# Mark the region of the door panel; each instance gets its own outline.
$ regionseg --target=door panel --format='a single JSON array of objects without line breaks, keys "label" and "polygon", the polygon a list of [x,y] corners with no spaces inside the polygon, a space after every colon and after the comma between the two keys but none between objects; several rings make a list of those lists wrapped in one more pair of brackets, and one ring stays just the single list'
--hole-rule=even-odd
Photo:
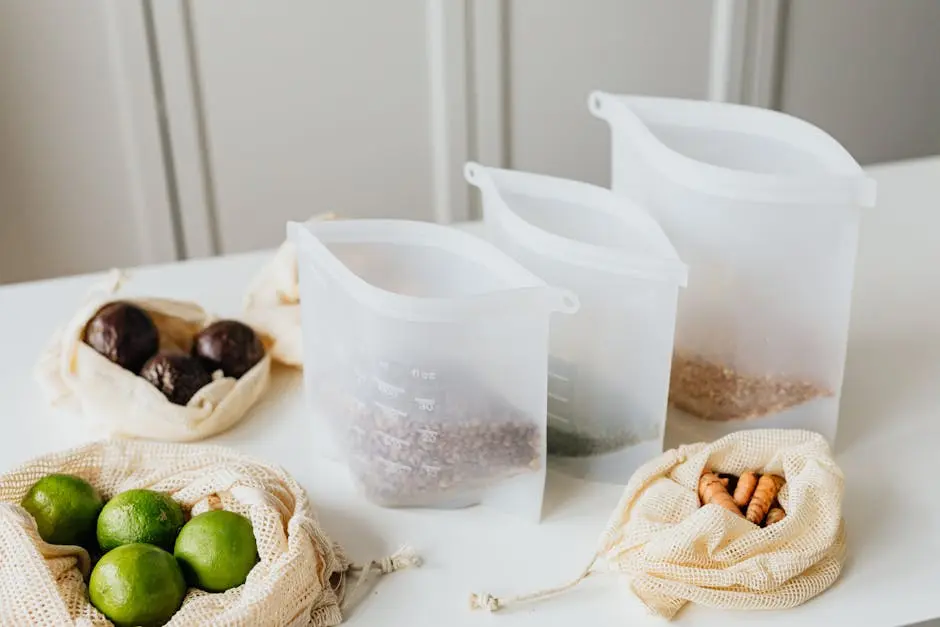
[{"label": "door panel", "polygon": [[221,249],[225,253],[275,245],[284,239],[284,222],[328,211],[355,217],[386,216],[433,219],[426,3],[420,0],[399,0],[395,2],[303,0],[202,0],[190,4],[210,168]]},{"label": "door panel", "polygon": [[18,281],[172,260],[177,257],[171,211],[167,193],[142,2],[130,0],[78,3],[55,0],[5,0],[0,3],[0,282]]},{"label": "door panel", "polygon": [[510,165],[515,168],[570,177],[600,184],[609,184],[609,133],[607,125],[588,114],[587,103],[588,93],[596,89],[612,92],[703,98],[707,96],[711,15],[711,2],[688,3],[683,0],[583,0],[512,0],[509,5],[509,97]]},{"label": "door panel", "polygon": [[940,153],[940,3],[935,0],[906,0],[902,2],[885,2],[881,0],[791,0],[785,30],[780,97],[780,109],[816,123],[838,139],[862,164]]}]

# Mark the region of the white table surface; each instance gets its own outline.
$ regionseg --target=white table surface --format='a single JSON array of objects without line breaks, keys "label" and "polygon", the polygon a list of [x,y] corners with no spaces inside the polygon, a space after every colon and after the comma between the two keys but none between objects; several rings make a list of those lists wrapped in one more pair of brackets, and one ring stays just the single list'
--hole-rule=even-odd
[{"label": "white table surface", "polygon": [[[871,626],[903,625],[940,617],[940,491],[932,477],[940,455],[940,279],[940,162],[940,158],[870,168],[879,181],[879,206],[865,213],[861,231],[850,343],[837,453],[846,477],[845,513],[850,553],[841,579],[826,593],[801,607],[784,612],[725,612],[688,606],[674,622],[679,625],[726,627],[730,625]],[[536,526],[481,507],[457,511],[385,510],[358,498],[340,466],[312,457],[298,375],[277,375],[274,389],[237,428],[208,441],[228,445],[288,468],[309,492],[327,530],[358,561],[384,555],[406,542],[414,545],[426,561],[422,568],[386,576],[348,617],[348,625],[430,627],[499,625],[512,626],[581,625],[659,625],[663,622],[647,615],[620,575],[593,577],[568,594],[492,615],[468,611],[467,598],[471,590],[511,595],[558,584],[578,573],[592,554],[596,539],[620,494],[620,487],[585,483],[550,473],[543,522]],[[0,422],[0,472],[32,457],[90,440],[80,419],[45,408],[31,373],[36,357],[52,330],[69,316],[98,276],[85,276],[0,287]],[[246,282],[270,255],[270,251],[140,269],[132,273],[135,291],[194,300],[220,315],[237,315]]]}]

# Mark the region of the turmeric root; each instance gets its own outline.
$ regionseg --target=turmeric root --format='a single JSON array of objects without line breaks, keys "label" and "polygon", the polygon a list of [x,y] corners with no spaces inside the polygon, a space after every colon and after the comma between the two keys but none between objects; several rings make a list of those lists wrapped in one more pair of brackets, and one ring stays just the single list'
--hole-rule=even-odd
[{"label": "turmeric root", "polygon": [[756,472],[748,471],[743,473],[739,478],[736,488],[733,493],[734,502],[741,508],[747,508],[757,486],[759,477]]},{"label": "turmeric root", "polygon": [[731,497],[721,479],[715,474],[711,472],[706,472],[701,477],[699,483],[699,495],[703,505],[713,503],[731,511],[740,516],[741,512]]},{"label": "turmeric root", "polygon": [[767,514],[765,522],[765,526],[771,525],[781,521],[786,517],[785,511],[781,507],[777,506],[770,509],[770,510]]},{"label": "turmeric root", "polygon": [[753,495],[747,507],[746,518],[751,522],[759,525],[764,520],[785,480],[777,475],[763,475],[759,480]]}]

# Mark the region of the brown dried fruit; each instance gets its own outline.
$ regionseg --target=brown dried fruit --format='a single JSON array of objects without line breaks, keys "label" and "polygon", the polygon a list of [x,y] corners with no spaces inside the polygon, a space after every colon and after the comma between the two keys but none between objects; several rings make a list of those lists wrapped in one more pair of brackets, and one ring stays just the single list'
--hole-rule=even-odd
[{"label": "brown dried fruit", "polygon": [[144,363],[156,353],[159,347],[159,333],[148,313],[135,305],[125,302],[113,302],[100,309],[85,327],[84,338],[85,343],[114,363],[136,374],[139,373]]},{"label": "brown dried fruit", "polygon": [[193,354],[200,359],[207,372],[221,370],[226,377],[240,378],[263,359],[265,352],[264,347],[257,335],[249,326],[234,320],[220,320],[206,327],[194,338]]},{"label": "brown dried fruit", "polygon": [[196,392],[210,383],[212,379],[203,367],[199,360],[192,356],[180,353],[160,353],[155,356],[144,365],[140,375],[164,394],[170,402],[179,405],[186,405]]},{"label": "brown dried fruit", "polygon": [[669,400],[674,407],[702,419],[720,421],[754,418],[776,413],[818,398],[833,396],[831,391],[808,382],[769,376],[759,377],[744,375],[719,363],[709,361],[702,358],[676,354],[673,359],[670,381]]}]

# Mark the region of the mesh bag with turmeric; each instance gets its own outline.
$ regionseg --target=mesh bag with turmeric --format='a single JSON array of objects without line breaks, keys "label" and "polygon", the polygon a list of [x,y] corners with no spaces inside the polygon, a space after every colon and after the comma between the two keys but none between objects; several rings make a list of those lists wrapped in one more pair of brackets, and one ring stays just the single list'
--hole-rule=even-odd
[{"label": "mesh bag with turmeric", "polygon": [[[842,515],[843,477],[822,435],[802,430],[752,430],[736,432],[713,442],[686,445],[670,450],[641,467],[631,478],[600,539],[598,550],[578,579],[556,588],[507,599],[487,594],[471,595],[471,607],[495,610],[520,601],[528,601],[566,591],[588,577],[601,572],[624,573],[630,577],[630,587],[652,613],[671,619],[688,602],[724,609],[783,609],[798,606],[829,588],[841,573],[846,547]],[[781,476],[786,481],[777,497],[787,517],[764,528],[717,504],[701,505],[698,492],[699,481],[705,469],[737,475],[750,471]]]}]

